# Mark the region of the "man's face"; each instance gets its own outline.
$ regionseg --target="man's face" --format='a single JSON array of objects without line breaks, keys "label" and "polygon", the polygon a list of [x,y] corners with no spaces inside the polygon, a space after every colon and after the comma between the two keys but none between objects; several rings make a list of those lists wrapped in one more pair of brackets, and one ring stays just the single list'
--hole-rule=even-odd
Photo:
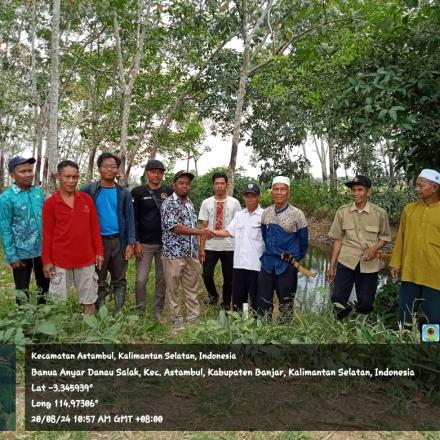
[{"label": "man's face", "polygon": [[361,204],[366,203],[371,192],[371,189],[366,187],[362,185],[353,185],[351,188],[351,192],[352,198],[356,205],[357,204]]},{"label": "man's face", "polygon": [[77,185],[79,177],[79,174],[77,169],[68,165],[67,167],[62,168],[60,172],[56,175],[58,182],[59,180],[60,188],[67,193],[72,193],[75,189]]},{"label": "man's face", "polygon": [[158,169],[151,169],[149,170],[145,170],[144,176],[146,177],[147,181],[155,185],[160,185],[163,179],[164,175],[164,170]]},{"label": "man's face", "polygon": [[101,176],[104,180],[114,180],[116,177],[118,173],[118,166],[116,160],[113,158],[108,158],[103,160],[98,170]]},{"label": "man's face", "polygon": [[16,166],[10,173],[18,187],[26,188],[30,186],[34,175],[33,170],[33,165],[29,163],[24,163]]},{"label": "man's face", "polygon": [[288,199],[289,193],[289,186],[285,184],[281,183],[277,183],[273,185],[272,184],[271,195],[272,193],[272,198],[275,203],[280,205],[286,203]]},{"label": "man's face", "polygon": [[178,197],[187,197],[190,191],[191,185],[191,179],[187,176],[181,176],[175,181],[173,185],[174,189],[175,192]]},{"label": "man's face", "polygon": [[249,212],[250,211],[254,211],[258,206],[260,200],[260,196],[256,194],[252,193],[245,193],[244,196],[245,205]]},{"label": "man's face", "polygon": [[429,180],[421,177],[416,178],[416,184],[415,189],[417,197],[422,200],[426,199],[432,196],[438,189],[437,185]]},{"label": "man's face", "polygon": [[227,185],[226,181],[223,177],[219,177],[214,180],[213,185],[214,190],[214,194],[220,196],[226,194]]}]

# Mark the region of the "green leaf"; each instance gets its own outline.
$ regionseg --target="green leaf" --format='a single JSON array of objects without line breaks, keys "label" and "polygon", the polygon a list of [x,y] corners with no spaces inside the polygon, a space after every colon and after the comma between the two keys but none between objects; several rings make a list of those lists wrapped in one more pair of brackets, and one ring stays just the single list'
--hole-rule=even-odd
[{"label": "green leaf", "polygon": [[57,329],[55,323],[50,321],[41,321],[37,323],[35,327],[35,331],[36,333],[40,333],[48,335],[53,336],[57,335]]},{"label": "green leaf", "polygon": [[397,113],[393,108],[389,110],[388,113],[390,116],[392,120],[396,122],[397,120]]},{"label": "green leaf", "polygon": [[89,327],[93,329],[97,329],[99,324],[98,321],[94,315],[90,315],[87,314],[83,315],[83,320]]},{"label": "green leaf", "polygon": [[104,305],[103,305],[99,308],[98,315],[102,321],[103,320],[107,317],[109,312],[108,313],[108,308]]}]

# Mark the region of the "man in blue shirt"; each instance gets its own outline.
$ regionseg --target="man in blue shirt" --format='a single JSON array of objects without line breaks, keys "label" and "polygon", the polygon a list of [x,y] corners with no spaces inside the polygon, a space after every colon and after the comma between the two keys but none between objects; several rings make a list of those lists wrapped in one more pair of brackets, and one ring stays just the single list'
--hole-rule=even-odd
[{"label": "man in blue shirt", "polygon": [[[42,267],[41,256],[42,228],[42,206],[44,202],[44,195],[41,189],[32,185],[33,171],[34,158],[25,158],[18,156],[9,161],[8,168],[14,182],[0,197],[0,229],[6,262],[12,267],[15,286],[16,290],[23,290],[26,294],[29,287],[32,270],[34,270],[36,284],[43,294],[48,291],[49,281],[44,275]],[[45,303],[45,296],[39,294],[38,303]]]},{"label": "man in blue shirt", "polygon": [[281,258],[281,254],[290,254],[298,264],[304,257],[308,247],[308,231],[306,219],[303,212],[299,209],[288,203],[290,188],[290,179],[283,176],[278,176],[273,179],[272,186],[272,198],[275,203],[263,211],[261,218],[262,234],[265,245],[265,250],[261,258],[262,265],[258,279],[257,304],[256,311],[259,317],[273,312],[273,292],[276,291],[280,306],[280,316],[282,320],[288,319],[293,307],[294,298],[297,288],[297,281],[298,271],[292,264],[285,261]]},{"label": "man in blue shirt", "polygon": [[110,153],[102,153],[97,160],[97,164],[100,175],[100,181],[91,183],[80,190],[92,196],[97,209],[104,249],[104,261],[102,267],[98,272],[98,299],[95,306],[99,307],[104,301],[108,290],[106,281],[107,273],[110,272],[112,289],[115,300],[115,311],[120,311],[125,303],[126,291],[126,274],[128,266],[128,261],[133,255],[133,246],[136,240],[135,236],[134,219],[131,195],[128,189],[117,184],[115,180],[121,162],[120,158]]}]

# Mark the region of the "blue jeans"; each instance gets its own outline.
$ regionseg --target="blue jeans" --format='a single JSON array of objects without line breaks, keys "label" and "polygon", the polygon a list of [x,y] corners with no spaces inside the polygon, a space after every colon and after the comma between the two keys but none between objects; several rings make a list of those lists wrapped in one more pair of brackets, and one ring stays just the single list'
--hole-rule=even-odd
[{"label": "blue jeans", "polygon": [[399,318],[401,322],[411,322],[412,318],[412,314],[416,311],[420,303],[422,303],[422,307],[429,323],[440,324],[440,290],[417,284],[410,282],[402,282],[400,289],[400,297]]}]

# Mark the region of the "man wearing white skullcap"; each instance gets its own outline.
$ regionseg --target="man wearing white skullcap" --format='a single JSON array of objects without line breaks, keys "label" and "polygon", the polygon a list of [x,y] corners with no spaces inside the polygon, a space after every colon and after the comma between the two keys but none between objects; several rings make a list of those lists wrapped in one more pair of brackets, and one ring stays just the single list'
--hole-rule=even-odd
[{"label": "man wearing white skullcap", "polygon": [[402,215],[390,264],[390,273],[394,279],[401,278],[400,297],[400,322],[411,322],[413,314],[420,302],[429,323],[440,324],[440,194],[440,173],[431,169],[423,169],[416,180],[416,193],[419,200],[405,206]]},{"label": "man wearing white skullcap", "polygon": [[280,258],[283,253],[289,254],[298,262],[305,257],[308,245],[308,231],[306,219],[303,212],[289,203],[290,179],[284,176],[278,176],[273,179],[272,186],[272,198],[275,203],[263,211],[261,219],[262,234],[266,249],[261,257],[261,268],[258,279],[258,285],[256,305],[256,312],[260,317],[273,311],[273,293],[275,289],[279,300],[281,320],[288,319],[293,307],[294,298],[297,287],[297,269],[289,263]]}]

